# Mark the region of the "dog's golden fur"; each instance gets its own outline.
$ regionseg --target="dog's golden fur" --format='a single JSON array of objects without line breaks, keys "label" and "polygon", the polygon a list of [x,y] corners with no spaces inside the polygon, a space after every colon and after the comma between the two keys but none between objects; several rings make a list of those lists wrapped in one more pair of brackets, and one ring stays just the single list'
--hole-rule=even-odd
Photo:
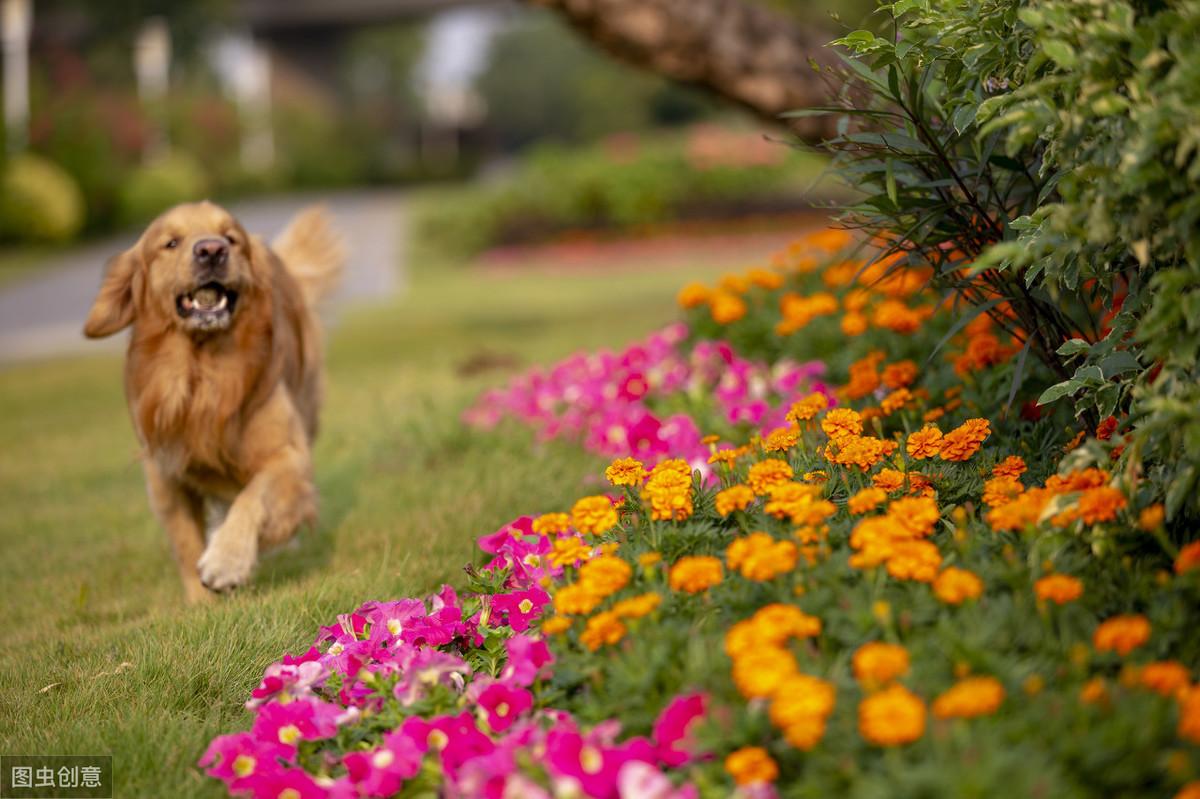
[{"label": "dog's golden fur", "polygon": [[[177,206],[153,221],[133,247],[112,259],[83,331],[90,337],[106,337],[132,324],[125,369],[125,391],[134,427],[143,450],[143,462],[151,505],[169,534],[188,600],[198,601],[247,581],[261,547],[281,544],[317,514],[310,455],[322,394],[322,350],[313,303],[334,284],[344,261],[340,244],[320,209],[305,210],[270,246],[245,231],[227,211],[209,202]],[[227,252],[218,276],[222,294],[220,318],[203,328],[181,305],[213,273],[199,264],[192,248],[218,240]]]}]

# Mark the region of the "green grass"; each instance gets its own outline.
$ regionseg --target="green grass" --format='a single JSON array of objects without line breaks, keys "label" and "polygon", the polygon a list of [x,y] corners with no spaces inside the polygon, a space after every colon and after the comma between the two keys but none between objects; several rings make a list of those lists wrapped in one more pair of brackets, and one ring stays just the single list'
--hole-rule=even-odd
[{"label": "green grass", "polygon": [[475,558],[474,539],[522,513],[557,510],[596,482],[598,462],[570,444],[536,444],[521,430],[475,433],[458,424],[459,413],[483,386],[501,379],[498,373],[462,378],[455,367],[482,349],[515,355],[526,363],[548,361],[580,347],[615,346],[673,318],[673,292],[686,277],[678,271],[497,278],[431,265],[417,269],[403,300],[346,315],[330,340],[328,400],[315,456],[323,512],[317,529],[305,533],[299,546],[267,557],[253,586],[209,608],[185,608],[164,535],[149,513],[120,385],[120,359],[108,356],[47,362],[6,370],[0,380],[0,527],[2,606],[8,631],[0,659],[0,752],[12,754],[113,754],[117,797],[220,796],[220,784],[203,776],[193,765],[213,735],[246,727],[250,716],[240,707],[266,666],[287,650],[305,650],[320,625],[365,600],[429,592]]}]

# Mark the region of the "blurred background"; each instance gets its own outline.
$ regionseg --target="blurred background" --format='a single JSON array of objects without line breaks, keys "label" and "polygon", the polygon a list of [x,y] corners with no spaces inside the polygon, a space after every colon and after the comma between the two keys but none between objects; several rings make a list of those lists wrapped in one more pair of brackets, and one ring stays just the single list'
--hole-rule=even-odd
[{"label": "blurred background", "polygon": [[[138,0],[0,0],[4,56],[3,155],[0,159],[0,360],[45,355],[82,346],[77,331],[105,257],[133,240],[138,228],[173,203],[207,197],[232,205],[251,229],[268,235],[308,200],[326,200],[345,223],[361,267],[351,271],[342,299],[377,297],[403,284],[396,270],[414,243],[461,263],[507,264],[578,257],[598,241],[655,241],[669,249],[708,233],[732,236],[794,230],[797,218],[836,195],[820,185],[821,159],[786,146],[787,131],[702,88],[690,87],[614,59],[547,9],[512,0]],[[762,4],[824,43],[865,13],[861,0],[832,5],[780,0]]]}]

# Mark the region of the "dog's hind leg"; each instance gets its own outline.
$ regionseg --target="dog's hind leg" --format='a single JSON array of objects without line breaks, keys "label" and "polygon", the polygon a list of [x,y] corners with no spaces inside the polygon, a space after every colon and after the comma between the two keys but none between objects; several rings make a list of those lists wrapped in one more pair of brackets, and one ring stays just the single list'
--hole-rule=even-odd
[{"label": "dog's hind leg", "polygon": [[193,603],[208,601],[213,597],[201,581],[197,565],[205,546],[204,508],[202,499],[179,483],[163,475],[152,459],[145,459],[144,465],[150,502],[153,509],[166,531],[170,540],[187,601]]}]

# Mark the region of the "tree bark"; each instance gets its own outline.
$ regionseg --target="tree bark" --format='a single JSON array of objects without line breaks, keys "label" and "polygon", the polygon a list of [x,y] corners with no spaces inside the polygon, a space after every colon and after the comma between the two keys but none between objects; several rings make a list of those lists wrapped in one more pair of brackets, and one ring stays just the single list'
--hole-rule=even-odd
[{"label": "tree bark", "polygon": [[833,92],[822,73],[812,67],[811,60],[823,66],[832,63],[832,54],[825,45],[831,37],[822,31],[801,29],[793,20],[748,0],[529,0],[534,4],[555,10],[588,39],[620,59],[682,83],[703,87],[775,124],[783,124],[810,142],[832,135],[833,118],[821,116],[781,121],[782,112],[831,103]]}]

